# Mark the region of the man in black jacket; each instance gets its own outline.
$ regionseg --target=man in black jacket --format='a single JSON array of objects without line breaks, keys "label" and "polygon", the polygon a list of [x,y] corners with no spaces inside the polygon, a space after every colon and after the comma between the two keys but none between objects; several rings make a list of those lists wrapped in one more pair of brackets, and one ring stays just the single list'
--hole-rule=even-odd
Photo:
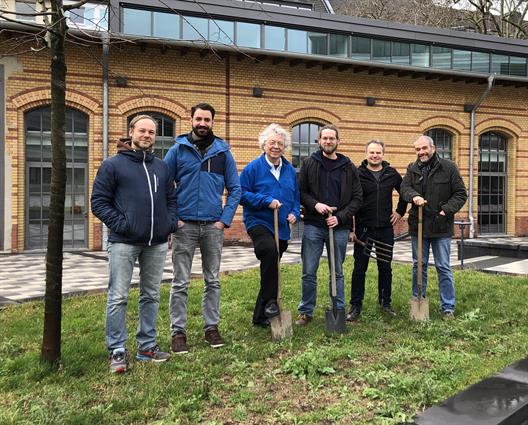
[{"label": "man in black jacket", "polygon": [[301,194],[301,202],[305,210],[301,253],[303,266],[302,279],[302,298],[298,308],[299,316],[296,321],[296,325],[306,325],[311,321],[316,304],[317,284],[317,271],[324,244],[329,253],[329,228],[333,228],[337,292],[337,309],[345,309],[344,292],[343,263],[345,259],[349,231],[353,216],[361,205],[362,197],[362,192],[356,168],[352,163],[349,158],[336,152],[340,142],[337,127],[330,125],[320,128],[318,142],[321,150],[314,153],[303,161],[299,175],[299,186]]},{"label": "man in black jacket", "polygon": [[118,145],[118,154],[104,161],[98,171],[94,184],[91,200],[92,212],[110,229],[108,241],[109,278],[106,314],[106,342],[109,353],[110,371],[114,373],[126,372],[128,366],[126,313],[131,280],[135,261],[138,260],[140,269],[139,320],[136,336],[138,348],[136,359],[140,361],[166,362],[170,355],[161,351],[156,342],[156,327],[160,294],[160,287],[168,246],[167,237],[176,228],[176,193],[167,167],[164,162],[156,158],[152,150],[155,140],[157,122],[149,115],[139,115],[130,121],[129,130],[131,142]]},{"label": "man in black jacket", "polygon": [[463,206],[467,199],[467,191],[458,169],[454,162],[438,157],[435,150],[434,142],[430,137],[421,135],[414,143],[417,160],[409,165],[401,186],[401,195],[404,200],[413,204],[408,217],[409,231],[412,238],[413,270],[413,296],[417,297],[417,240],[418,206],[423,206],[422,282],[424,297],[427,284],[427,268],[430,248],[432,248],[438,279],[442,318],[450,319],[454,317],[455,303],[455,293],[453,277],[450,264],[450,251],[454,225],[454,216]]},{"label": "man in black jacket", "polygon": [[381,242],[382,246],[374,245],[376,249],[382,250],[382,258],[389,261],[377,260],[378,272],[378,302],[383,311],[391,316],[397,316],[391,305],[392,271],[391,269],[392,249],[388,250],[386,246],[394,244],[394,236],[393,227],[406,212],[407,203],[400,198],[396,211],[393,212],[392,205],[393,190],[400,192],[401,175],[383,159],[384,153],[384,143],[380,140],[371,140],[366,147],[366,158],[359,167],[359,176],[363,191],[363,203],[355,217],[355,225],[352,229],[351,238],[355,240],[354,249],[354,267],[352,275],[351,296],[351,309],[347,317],[347,321],[354,321],[359,318],[365,291],[365,276],[369,262],[369,255],[365,254],[363,246],[358,241],[365,243],[368,238]]}]

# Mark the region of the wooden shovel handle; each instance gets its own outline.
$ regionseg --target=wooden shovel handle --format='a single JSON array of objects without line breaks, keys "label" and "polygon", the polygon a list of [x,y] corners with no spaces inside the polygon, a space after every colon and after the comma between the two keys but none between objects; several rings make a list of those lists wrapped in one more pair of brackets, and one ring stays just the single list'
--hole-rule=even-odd
[{"label": "wooden shovel handle", "polygon": [[277,252],[277,274],[278,272],[277,281],[277,303],[281,311],[281,307],[282,309],[281,302],[281,281],[280,262],[279,233],[278,210],[277,208],[274,208],[274,235]]},{"label": "wooden shovel handle", "polygon": [[[334,236],[333,232],[333,228],[329,228],[329,236],[330,254],[329,263],[330,261],[331,284],[332,297],[335,298],[337,294],[336,282],[335,263]],[[329,217],[332,217],[332,212],[329,212]]]},{"label": "wooden shovel handle", "polygon": [[423,206],[419,205],[418,208],[418,229],[417,260],[418,264],[417,271],[417,279],[418,293],[419,301],[422,297],[422,287],[423,283],[422,278],[422,248],[423,226]]}]

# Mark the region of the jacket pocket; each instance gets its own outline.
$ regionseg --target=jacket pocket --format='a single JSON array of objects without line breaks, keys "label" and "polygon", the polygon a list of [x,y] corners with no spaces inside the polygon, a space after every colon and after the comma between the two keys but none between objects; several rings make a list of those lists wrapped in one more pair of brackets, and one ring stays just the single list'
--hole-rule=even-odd
[{"label": "jacket pocket", "polygon": [[201,167],[201,171],[205,171],[211,173],[217,174],[224,175],[225,166],[226,160],[226,156],[224,152],[223,152],[213,157],[208,159],[202,163]]},{"label": "jacket pocket", "polygon": [[450,229],[450,227],[447,215],[443,215],[437,214],[434,217],[432,225],[432,233],[438,234],[445,233],[449,233]]}]

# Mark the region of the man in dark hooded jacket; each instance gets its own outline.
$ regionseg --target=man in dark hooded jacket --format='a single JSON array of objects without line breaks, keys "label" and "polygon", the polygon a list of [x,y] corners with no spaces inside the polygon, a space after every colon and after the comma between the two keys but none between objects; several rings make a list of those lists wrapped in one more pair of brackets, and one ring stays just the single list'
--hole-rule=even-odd
[{"label": "man in dark hooded jacket", "polygon": [[442,316],[446,319],[454,318],[455,304],[455,295],[454,282],[450,262],[451,239],[453,235],[454,221],[454,216],[464,205],[467,199],[467,191],[456,164],[449,160],[441,158],[437,155],[433,139],[427,136],[422,135],[414,143],[417,160],[409,165],[406,174],[403,179],[400,192],[403,199],[413,205],[409,213],[408,223],[412,241],[413,267],[413,296],[417,297],[417,249],[418,207],[423,206],[422,270],[423,296],[427,285],[427,268],[430,248],[432,248],[438,279]]}]

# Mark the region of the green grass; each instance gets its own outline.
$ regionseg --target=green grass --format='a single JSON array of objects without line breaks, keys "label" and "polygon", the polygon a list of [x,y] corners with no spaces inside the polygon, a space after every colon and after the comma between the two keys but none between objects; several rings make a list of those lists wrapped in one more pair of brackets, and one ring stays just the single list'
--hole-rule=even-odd
[{"label": "green grass", "polygon": [[[251,326],[251,316],[258,285],[258,272],[254,270],[222,277],[221,331],[228,343],[223,349],[213,350],[204,344],[200,309],[202,282],[193,281],[190,292],[188,340],[192,352],[163,364],[132,364],[131,372],[119,377],[108,373],[104,335],[105,295],[90,295],[64,300],[62,362],[58,371],[53,371],[39,362],[43,309],[40,301],[0,310],[0,424],[344,424],[393,424],[408,421],[417,413],[525,356],[528,351],[528,279],[496,276],[467,271],[455,271],[457,298],[457,320],[445,323],[439,318],[436,273],[430,272],[431,322],[415,323],[408,321],[410,285],[410,267],[394,264],[393,305],[401,314],[397,319],[386,318],[376,309],[377,289],[375,264],[371,264],[367,282],[367,294],[360,322],[349,327],[347,335],[326,336],[324,332],[324,310],[328,304],[326,283],[321,285],[318,308],[313,322],[305,328],[295,328],[292,340],[277,344],[271,342],[270,331]],[[300,294],[300,266],[284,266],[283,271],[286,306],[295,314]],[[168,349],[170,338],[168,319],[168,285],[163,285],[159,321],[159,341],[162,348]],[[130,333],[129,349],[135,353],[134,329],[137,323],[137,289],[131,295],[128,320]],[[352,263],[348,258],[346,265],[347,298]],[[321,264],[320,282],[327,278],[326,265]]]}]

